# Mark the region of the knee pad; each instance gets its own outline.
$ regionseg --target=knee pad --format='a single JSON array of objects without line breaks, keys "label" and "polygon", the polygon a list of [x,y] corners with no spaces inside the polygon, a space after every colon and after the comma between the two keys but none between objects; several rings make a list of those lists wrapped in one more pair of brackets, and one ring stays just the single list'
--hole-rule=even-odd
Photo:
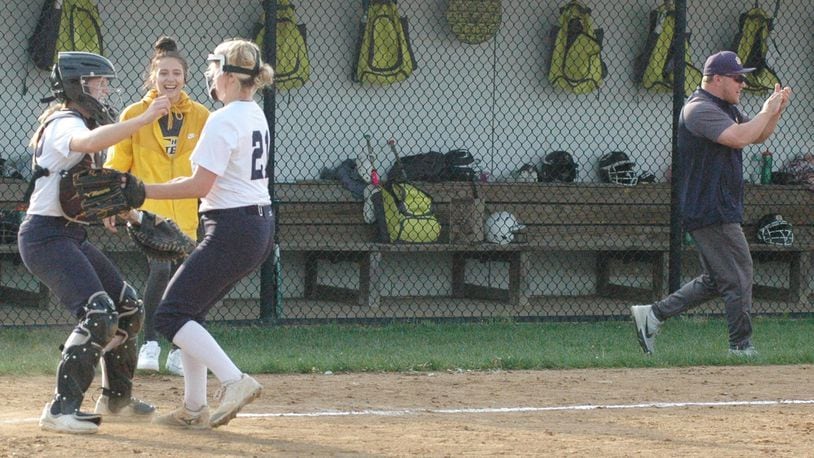
[{"label": "knee pad", "polygon": [[[117,330],[119,321],[119,315],[113,302],[109,296],[104,292],[97,292],[89,298],[87,305],[84,307],[85,313],[84,319],[77,327],[71,337],[77,335],[76,330],[81,329],[86,330],[91,342],[101,345],[103,347],[113,338]],[[69,348],[72,341],[70,336],[64,347]]]},{"label": "knee pad", "polygon": [[126,333],[125,340],[135,338],[142,328],[145,317],[145,312],[143,302],[138,296],[137,292],[132,286],[125,282],[119,299],[117,308],[119,316],[118,328],[120,333]]}]

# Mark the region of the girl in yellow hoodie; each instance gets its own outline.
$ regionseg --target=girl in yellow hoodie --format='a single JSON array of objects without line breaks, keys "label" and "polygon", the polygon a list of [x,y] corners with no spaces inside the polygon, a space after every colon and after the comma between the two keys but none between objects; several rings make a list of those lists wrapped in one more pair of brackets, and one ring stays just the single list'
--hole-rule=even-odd
[{"label": "girl in yellow hoodie", "polygon": [[[121,114],[121,120],[128,120],[142,114],[157,96],[167,96],[171,103],[170,113],[141,128],[125,140],[110,149],[104,166],[135,175],[146,183],[163,183],[178,177],[192,176],[190,155],[196,145],[203,127],[209,115],[208,108],[190,99],[183,89],[188,75],[188,65],[185,59],[178,51],[175,41],[162,35],[155,44],[148,75],[145,85],[149,90],[142,100],[127,107]],[[148,259],[149,271],[143,295],[146,314],[144,326],[144,342],[139,352],[137,369],[159,371],[160,346],[153,322],[153,316],[171,276],[173,265],[168,261],[159,261]],[[198,199],[159,200],[147,199],[142,208],[175,221],[184,232],[193,239],[197,239],[198,219]],[[166,366],[168,371],[177,375],[183,375],[180,353],[177,348],[173,348],[168,356]]]}]

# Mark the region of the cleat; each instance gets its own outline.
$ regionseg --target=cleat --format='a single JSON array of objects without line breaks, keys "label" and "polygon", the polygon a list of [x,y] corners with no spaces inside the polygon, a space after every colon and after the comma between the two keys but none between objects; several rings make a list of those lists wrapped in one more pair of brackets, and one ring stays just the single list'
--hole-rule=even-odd
[{"label": "cleat", "polygon": [[112,417],[119,419],[142,420],[148,420],[152,417],[156,410],[154,406],[134,398],[130,398],[121,405],[122,401],[118,399],[114,402],[108,395],[102,395],[97,401],[95,408],[95,413],[101,415]]},{"label": "cleat", "polygon": [[210,429],[209,411],[207,406],[202,406],[200,410],[196,411],[191,410],[182,405],[181,407],[166,415],[158,416],[153,419],[153,423],[158,425],[178,428],[193,429]]},{"label": "cleat", "polygon": [[631,312],[637,332],[637,336],[641,347],[646,354],[652,354],[654,350],[654,343],[655,337],[658,333],[661,322],[656,318],[652,311],[652,305],[636,305],[630,307]]},{"label": "cleat", "polygon": [[174,375],[180,376],[184,376],[183,370],[183,366],[181,354],[181,350],[177,348],[170,350],[167,358],[165,366],[168,372]]},{"label": "cleat", "polygon": [[157,341],[146,341],[141,347],[138,356],[138,360],[136,369],[140,370],[155,371],[159,371],[159,358],[161,349]]},{"label": "cleat", "polygon": [[220,389],[216,397],[220,400],[220,404],[211,417],[210,423],[213,428],[227,424],[232,419],[235,417],[240,409],[261,395],[262,385],[253,378],[246,374],[243,374],[240,380],[228,384],[224,384]]},{"label": "cleat", "polygon": [[86,413],[78,411],[72,414],[51,414],[52,403],[47,403],[43,410],[42,414],[39,421],[39,425],[43,430],[61,433],[78,434],[93,434],[98,432],[98,426],[101,422],[101,416]]}]

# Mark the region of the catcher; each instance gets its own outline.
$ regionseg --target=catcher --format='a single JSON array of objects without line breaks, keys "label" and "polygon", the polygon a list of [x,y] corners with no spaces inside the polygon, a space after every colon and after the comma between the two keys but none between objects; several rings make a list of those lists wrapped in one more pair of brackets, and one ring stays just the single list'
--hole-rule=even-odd
[{"label": "catcher", "polygon": [[[65,341],[57,371],[56,389],[52,399],[43,409],[39,424],[42,429],[64,433],[96,433],[103,416],[150,419],[156,410],[153,406],[132,397],[132,383],[137,357],[135,339],[142,325],[144,313],[142,304],[134,288],[127,283],[112,262],[88,240],[85,225],[96,220],[94,216],[84,212],[70,189],[74,177],[87,171],[93,161],[94,154],[124,139],[139,128],[168,113],[169,102],[159,97],[141,116],[119,123],[114,123],[115,111],[110,103],[116,72],[110,61],[96,54],[80,52],[60,53],[50,76],[52,98],[43,101],[59,101],[46,110],[40,118],[40,126],[30,142],[34,152],[35,173],[30,186],[28,211],[18,233],[19,252],[26,268],[48,287],[54,295],[77,319],[78,323]],[[92,413],[80,411],[86,391],[93,380],[100,358],[102,363],[102,393]],[[139,200],[139,188],[130,186],[131,197]]]}]

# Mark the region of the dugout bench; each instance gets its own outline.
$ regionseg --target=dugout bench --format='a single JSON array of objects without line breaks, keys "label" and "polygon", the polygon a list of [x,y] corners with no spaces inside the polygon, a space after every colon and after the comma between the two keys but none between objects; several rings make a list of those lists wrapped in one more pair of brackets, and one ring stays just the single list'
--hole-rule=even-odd
[{"label": "dugout bench", "polygon": [[[595,255],[594,273],[597,296],[646,303],[662,298],[667,292],[667,270],[669,250],[670,187],[667,183],[641,184],[631,187],[601,183],[486,183],[477,185],[477,195],[486,202],[480,220],[495,211],[509,211],[527,226],[520,244],[454,243],[456,204],[473,196],[471,183],[417,183],[433,196],[442,230],[439,242],[423,244],[384,244],[375,242],[375,226],[363,223],[361,203],[334,181],[309,181],[277,185],[279,235],[282,252],[301,252],[305,254],[304,298],[340,300],[377,308],[382,300],[379,286],[382,279],[382,254],[448,253],[452,263],[451,288],[452,297],[492,300],[522,306],[529,302],[528,274],[530,256],[545,256],[552,253],[582,253]],[[788,267],[786,286],[754,284],[754,298],[797,303],[806,300],[811,272],[811,259],[814,248],[814,194],[798,186],[747,185],[744,228],[755,263],[780,262]],[[777,247],[756,243],[755,224],[764,214],[778,213],[794,225],[795,243],[790,247]],[[508,286],[504,288],[482,286],[467,279],[468,261],[501,261],[508,270]],[[356,265],[358,287],[320,284],[319,273],[325,262],[350,261]],[[648,278],[642,284],[630,285],[615,281],[614,268],[620,262],[644,263]],[[685,260],[696,257],[693,246],[684,246]]]}]

